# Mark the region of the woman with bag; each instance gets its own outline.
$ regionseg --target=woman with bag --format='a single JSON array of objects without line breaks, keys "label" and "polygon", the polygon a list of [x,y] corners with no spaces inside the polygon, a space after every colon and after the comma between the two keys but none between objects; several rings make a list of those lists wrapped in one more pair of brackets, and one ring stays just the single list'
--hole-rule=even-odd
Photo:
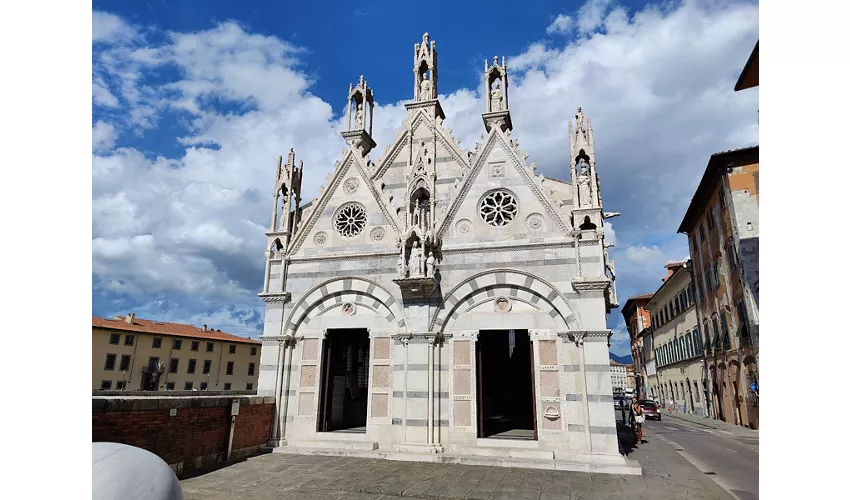
[{"label": "woman with bag", "polygon": [[632,410],[634,422],[634,431],[636,439],[637,444],[642,444],[642,425],[645,419],[645,416],[642,408],[639,404],[637,398],[633,398],[632,403]]}]

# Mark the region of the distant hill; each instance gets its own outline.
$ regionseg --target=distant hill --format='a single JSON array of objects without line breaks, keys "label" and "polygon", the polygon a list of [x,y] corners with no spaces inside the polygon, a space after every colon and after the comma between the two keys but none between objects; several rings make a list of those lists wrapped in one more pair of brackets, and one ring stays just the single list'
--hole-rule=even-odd
[{"label": "distant hill", "polygon": [[632,358],[630,354],[625,356],[618,356],[614,354],[609,352],[609,358],[614,361],[623,364],[632,364]]}]

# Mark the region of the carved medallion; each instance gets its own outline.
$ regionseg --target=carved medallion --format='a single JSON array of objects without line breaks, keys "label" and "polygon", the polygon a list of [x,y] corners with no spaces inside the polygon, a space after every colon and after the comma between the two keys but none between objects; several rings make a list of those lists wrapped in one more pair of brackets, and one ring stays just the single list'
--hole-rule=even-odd
[{"label": "carved medallion", "polygon": [[503,178],[505,175],[505,162],[500,162],[498,163],[494,163],[490,164],[491,176],[493,178]]},{"label": "carved medallion", "polygon": [[343,187],[346,194],[353,194],[357,190],[359,186],[359,180],[356,178],[349,178],[344,181]]},{"label": "carved medallion", "polygon": [[457,233],[461,235],[465,235],[471,232],[472,228],[472,222],[467,219],[462,219],[456,223],[455,229]]},{"label": "carved medallion", "polygon": [[342,307],[342,309],[343,315],[348,316],[352,316],[356,313],[356,308],[355,304],[348,302],[350,303],[345,303]]},{"label": "carved medallion", "polygon": [[373,241],[378,241],[382,240],[385,235],[386,232],[384,227],[375,227],[371,232],[370,236]]},{"label": "carved medallion", "polygon": [[509,312],[511,309],[511,303],[507,297],[500,297],[495,300],[494,304],[494,308],[496,312]]},{"label": "carved medallion", "polygon": [[544,223],[544,219],[542,215],[538,213],[533,213],[526,218],[526,226],[530,231],[535,232],[542,230]]},{"label": "carved medallion", "polygon": [[320,231],[315,234],[314,239],[314,243],[317,245],[324,245],[327,241],[327,235],[324,231]]}]

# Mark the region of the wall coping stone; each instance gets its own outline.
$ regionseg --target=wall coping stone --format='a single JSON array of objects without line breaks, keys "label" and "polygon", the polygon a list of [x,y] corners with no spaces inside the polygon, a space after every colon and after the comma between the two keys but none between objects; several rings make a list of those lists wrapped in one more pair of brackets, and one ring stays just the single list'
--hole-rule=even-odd
[{"label": "wall coping stone", "polygon": [[241,406],[263,404],[274,404],[275,399],[272,395],[267,397],[259,396],[206,396],[165,397],[137,396],[116,396],[92,397],[92,413],[102,412],[177,409],[182,408],[229,407],[234,400],[238,400]]}]

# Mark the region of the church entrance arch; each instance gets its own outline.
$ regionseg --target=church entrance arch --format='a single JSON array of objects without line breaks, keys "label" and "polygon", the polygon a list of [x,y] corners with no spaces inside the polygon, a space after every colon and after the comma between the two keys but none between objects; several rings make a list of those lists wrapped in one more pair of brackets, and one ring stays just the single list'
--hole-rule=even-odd
[{"label": "church entrance arch", "polygon": [[368,413],[370,342],[368,329],[362,328],[328,330],[323,347],[322,366],[323,370],[319,397],[318,432],[343,431],[365,433]]}]

